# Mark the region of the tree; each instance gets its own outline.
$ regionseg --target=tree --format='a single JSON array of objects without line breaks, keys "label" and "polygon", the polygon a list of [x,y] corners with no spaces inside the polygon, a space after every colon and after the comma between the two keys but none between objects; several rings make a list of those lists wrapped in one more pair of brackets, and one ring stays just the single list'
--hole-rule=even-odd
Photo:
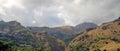
[{"label": "tree", "polygon": [[0,51],[7,51],[12,47],[8,46],[10,45],[4,42],[0,41]]}]

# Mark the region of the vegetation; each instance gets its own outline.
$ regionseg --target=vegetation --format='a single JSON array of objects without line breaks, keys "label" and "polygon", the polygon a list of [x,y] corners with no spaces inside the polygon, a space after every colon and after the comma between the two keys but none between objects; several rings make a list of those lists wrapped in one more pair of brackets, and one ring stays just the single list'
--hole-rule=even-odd
[{"label": "vegetation", "polygon": [[[102,26],[95,27],[97,28],[90,30],[92,31],[86,31],[82,34],[79,35],[72,40],[69,44],[70,47],[67,48],[71,51],[77,51],[75,50],[80,51],[80,49],[84,50],[85,49],[89,49],[89,51],[119,51],[120,49],[120,24],[119,26],[120,19],[117,19],[117,21],[109,22],[105,24],[100,25]],[[79,44],[82,44],[82,46],[79,46]]]},{"label": "vegetation", "polygon": [[41,48],[17,48],[15,47],[11,49],[14,51],[45,51]]},{"label": "vegetation", "polygon": [[1,41],[0,42],[0,51],[9,51],[11,47],[10,47],[8,43]]},{"label": "vegetation", "polygon": [[70,51],[89,51],[89,48],[87,47],[81,46],[83,45],[79,45],[74,47],[70,46],[69,45]]},{"label": "vegetation", "polygon": [[[78,34],[75,34],[78,36],[74,38],[72,37],[71,36],[71,34],[69,35],[67,34],[65,35],[66,32],[71,33],[69,30],[73,29],[72,32],[73,33],[75,33],[73,27],[69,27],[65,28],[66,27],[61,27],[54,29],[52,29],[52,31],[45,31],[47,30],[42,31],[38,29],[39,30],[35,31],[36,29],[35,30],[31,28],[29,29],[24,27],[20,25],[20,23],[14,21],[10,22],[0,22],[0,51],[64,51],[66,50],[66,46],[65,42],[69,43],[67,48],[68,51],[120,51],[120,24],[119,26],[120,19],[119,19],[116,21],[111,22],[104,24],[102,24],[102,25],[95,28],[86,29],[86,31],[84,31]],[[58,38],[64,38],[64,36],[66,37],[70,37],[72,38],[68,39],[65,41],[64,41],[61,39]],[[70,41],[71,39],[74,39],[71,42]],[[51,36],[51,34],[53,35],[55,36]],[[77,30],[76,32],[78,33]],[[58,34],[60,35],[55,35]],[[48,28],[46,29],[48,30]]]},{"label": "vegetation", "polygon": [[20,25],[21,24],[15,21],[7,22],[2,22],[4,21],[0,22],[0,41],[2,41],[1,46],[2,44],[1,48],[3,48],[0,50],[7,51],[11,50],[14,51],[55,51],[56,50],[65,51],[65,45],[61,45],[65,43],[64,42],[65,41],[62,40],[60,41],[63,41],[63,42],[60,43],[56,40],[59,39],[49,35],[48,34],[46,31],[42,32],[44,31],[41,32],[37,31],[33,31],[24,27]]}]

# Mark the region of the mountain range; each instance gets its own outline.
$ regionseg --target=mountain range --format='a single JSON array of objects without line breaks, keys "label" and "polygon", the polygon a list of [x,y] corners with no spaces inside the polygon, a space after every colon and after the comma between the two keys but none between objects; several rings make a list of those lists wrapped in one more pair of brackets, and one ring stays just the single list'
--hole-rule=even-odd
[{"label": "mountain range", "polygon": [[26,27],[22,26],[19,22],[15,21],[6,22],[2,21],[0,21],[0,50],[5,51],[120,51],[120,37],[119,39],[120,35],[120,16],[119,18],[115,20],[110,22],[104,23],[101,25],[97,26],[97,25],[93,23],[87,22],[74,26],[65,26],[50,28],[52,27]]},{"label": "mountain range", "polygon": [[91,28],[97,27],[97,24],[92,23],[88,22],[84,22],[84,23],[74,26],[64,26],[51,28],[47,27],[27,27],[29,30],[38,32],[43,31],[47,31],[49,35],[54,36],[54,37],[62,39],[66,41],[74,37],[75,36],[77,36],[75,35],[83,31],[84,30]]},{"label": "mountain range", "polygon": [[[93,28],[97,26],[96,24],[87,22],[85,23],[83,23],[74,27],[72,26],[64,26],[52,28],[48,27],[26,27],[22,26],[19,22],[15,21],[6,22],[2,21],[0,21],[0,42],[4,42],[3,45],[4,43],[7,44],[15,51],[22,49],[22,50],[25,49],[23,50],[27,49],[28,51],[30,50],[35,51],[39,50],[37,51],[41,50],[39,51],[65,51],[68,43],[76,36],[77,36],[78,33],[83,31],[84,30],[89,28]],[[78,29],[79,28],[81,29]]]}]

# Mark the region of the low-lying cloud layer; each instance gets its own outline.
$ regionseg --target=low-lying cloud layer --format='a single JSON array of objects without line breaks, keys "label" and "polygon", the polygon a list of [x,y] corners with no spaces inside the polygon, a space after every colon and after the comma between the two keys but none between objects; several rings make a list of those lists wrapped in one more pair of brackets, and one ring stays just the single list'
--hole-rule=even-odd
[{"label": "low-lying cloud layer", "polygon": [[120,16],[120,0],[0,0],[0,18],[4,20],[5,21],[11,21],[15,20],[21,23],[22,25],[27,26],[47,26],[52,27],[64,25],[76,25],[80,23],[87,22],[93,22],[98,24],[102,24],[101,23],[113,20]]}]

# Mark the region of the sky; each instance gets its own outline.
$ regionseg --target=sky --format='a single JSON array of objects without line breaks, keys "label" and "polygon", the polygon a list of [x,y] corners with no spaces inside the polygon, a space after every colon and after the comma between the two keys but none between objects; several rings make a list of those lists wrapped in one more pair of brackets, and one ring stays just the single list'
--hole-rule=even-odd
[{"label": "sky", "polygon": [[21,23],[21,24],[25,26],[29,26],[44,27],[42,26],[54,27],[66,25],[69,25],[74,26],[81,23],[88,22],[92,22],[98,24],[102,24],[102,23],[111,21],[119,17],[120,15],[120,0],[0,0],[0,20],[3,20],[7,22],[10,21],[17,21]]}]

